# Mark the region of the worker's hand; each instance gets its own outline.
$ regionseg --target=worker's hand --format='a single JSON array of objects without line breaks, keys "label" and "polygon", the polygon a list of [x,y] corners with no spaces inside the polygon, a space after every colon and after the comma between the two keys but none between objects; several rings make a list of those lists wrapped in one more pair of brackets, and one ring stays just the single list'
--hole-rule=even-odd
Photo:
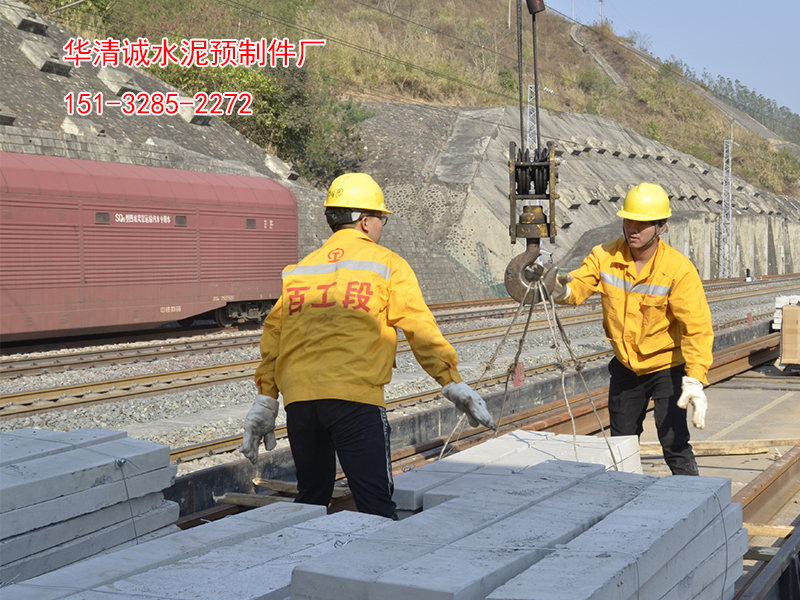
[{"label": "worker's hand", "polygon": [[571,289],[568,284],[573,280],[573,276],[569,273],[557,274],[554,287],[550,292],[551,296],[555,302],[563,302],[571,295]]},{"label": "worker's hand", "polygon": [[238,450],[254,464],[257,462],[260,442],[263,438],[265,448],[268,452],[276,447],[276,441],[274,431],[276,418],[278,414],[279,404],[277,400],[271,397],[263,395],[258,395],[244,422],[244,429],[243,442]]},{"label": "worker's hand", "polygon": [[678,400],[677,404],[679,408],[686,409],[690,403],[693,407],[693,412],[692,423],[695,428],[703,429],[705,425],[705,416],[707,408],[707,399],[703,389],[703,385],[699,380],[685,375],[682,379],[682,393]]},{"label": "worker's hand", "polygon": [[443,387],[442,392],[444,396],[454,404],[462,412],[466,415],[471,426],[476,427],[480,424],[485,427],[496,431],[497,428],[488,410],[482,397],[473,390],[470,386],[463,382],[456,383],[452,382]]}]

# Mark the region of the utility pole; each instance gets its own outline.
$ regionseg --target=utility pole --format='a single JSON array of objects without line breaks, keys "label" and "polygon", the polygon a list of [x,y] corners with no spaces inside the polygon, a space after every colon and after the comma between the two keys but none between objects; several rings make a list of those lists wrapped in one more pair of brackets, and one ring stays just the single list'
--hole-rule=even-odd
[{"label": "utility pole", "polygon": [[601,26],[603,22],[602,15],[602,0],[599,0],[599,22]]},{"label": "utility pole", "polygon": [[731,138],[724,141],[722,194],[720,240],[720,279],[733,278],[733,239],[732,216],[732,168],[731,159],[733,143],[733,125],[731,122]]}]

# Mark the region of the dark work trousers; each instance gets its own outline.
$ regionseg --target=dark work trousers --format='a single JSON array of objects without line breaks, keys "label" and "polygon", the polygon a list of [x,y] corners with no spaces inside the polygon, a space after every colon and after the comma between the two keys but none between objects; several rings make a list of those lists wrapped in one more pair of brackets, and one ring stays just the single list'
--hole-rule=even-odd
[{"label": "dark work trousers", "polygon": [[395,503],[392,499],[393,487],[390,453],[390,428],[384,408],[351,401],[327,399],[323,400],[293,402],[286,407],[288,436],[296,470],[298,489],[296,502],[327,506],[330,502],[335,480],[337,454],[359,512],[367,513],[397,519]]},{"label": "dark work trousers", "polygon": [[608,367],[611,374],[608,406],[610,418],[611,436],[634,435],[641,435],[649,399],[652,398],[654,403],[654,415],[658,438],[662,447],[665,460],[674,475],[698,475],[697,465],[689,442],[690,436],[687,421],[687,410],[678,407],[677,402],[682,390],[681,385],[685,370],[682,365],[639,376],[613,358]]}]

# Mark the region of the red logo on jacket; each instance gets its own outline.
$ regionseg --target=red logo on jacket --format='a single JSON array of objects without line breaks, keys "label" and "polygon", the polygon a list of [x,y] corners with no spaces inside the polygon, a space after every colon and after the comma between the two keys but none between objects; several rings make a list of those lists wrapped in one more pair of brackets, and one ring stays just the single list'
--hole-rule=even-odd
[{"label": "red logo on jacket", "polygon": [[330,251],[327,256],[330,263],[334,263],[340,261],[344,254],[344,250],[340,248],[335,248]]}]

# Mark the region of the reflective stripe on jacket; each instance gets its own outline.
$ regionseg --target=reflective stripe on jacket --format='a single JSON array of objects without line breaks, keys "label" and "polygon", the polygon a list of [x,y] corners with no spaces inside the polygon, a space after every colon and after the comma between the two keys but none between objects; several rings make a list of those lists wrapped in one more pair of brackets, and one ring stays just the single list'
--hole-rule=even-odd
[{"label": "reflective stripe on jacket", "polygon": [[655,255],[639,274],[628,246],[623,237],[614,242],[596,246],[579,269],[572,272],[574,279],[570,284],[571,293],[564,303],[575,305],[580,304],[598,290],[602,297],[604,329],[620,362],[639,375],[650,373],[685,363],[687,375],[707,384],[706,374],[712,362],[713,333],[711,315],[699,275],[691,262],[679,252],[660,240]]},{"label": "reflective stripe on jacket", "polygon": [[396,327],[402,329],[418,362],[441,385],[462,381],[457,369],[458,356],[452,346],[445,340],[424,300],[415,273],[403,258],[354,229],[342,229],[331,236],[319,250],[314,251],[297,264],[284,268],[282,295],[266,319],[261,341],[262,361],[256,372],[255,381],[260,393],[274,397],[281,391],[285,406],[293,402],[321,399],[340,399],[384,406],[383,386],[391,381],[397,341]]}]

